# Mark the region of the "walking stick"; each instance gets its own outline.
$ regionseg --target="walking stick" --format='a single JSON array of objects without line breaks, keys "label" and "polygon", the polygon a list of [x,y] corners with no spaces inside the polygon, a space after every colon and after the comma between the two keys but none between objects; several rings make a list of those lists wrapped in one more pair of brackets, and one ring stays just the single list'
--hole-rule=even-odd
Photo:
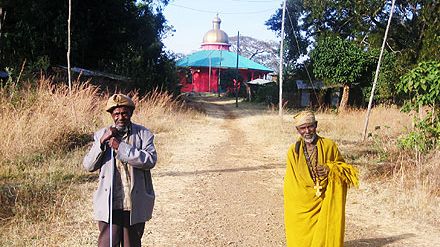
[{"label": "walking stick", "polygon": [[113,213],[113,188],[114,172],[115,162],[113,150],[112,148],[110,149],[111,153],[111,170],[110,168],[111,174],[110,193],[110,200],[109,205],[110,217],[109,222],[110,226],[109,228],[110,232],[109,237],[110,247],[112,247],[112,231]]}]

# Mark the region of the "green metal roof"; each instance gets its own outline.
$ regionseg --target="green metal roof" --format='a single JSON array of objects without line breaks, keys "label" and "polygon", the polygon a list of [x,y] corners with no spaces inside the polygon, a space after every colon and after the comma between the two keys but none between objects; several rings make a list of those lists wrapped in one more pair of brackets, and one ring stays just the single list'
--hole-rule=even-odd
[{"label": "green metal roof", "polygon": [[[176,64],[179,67],[208,67],[235,68],[237,67],[237,54],[226,50],[201,50],[178,60]],[[249,59],[239,55],[238,62],[238,69],[249,69],[263,71],[271,72],[274,71],[264,66]]]}]

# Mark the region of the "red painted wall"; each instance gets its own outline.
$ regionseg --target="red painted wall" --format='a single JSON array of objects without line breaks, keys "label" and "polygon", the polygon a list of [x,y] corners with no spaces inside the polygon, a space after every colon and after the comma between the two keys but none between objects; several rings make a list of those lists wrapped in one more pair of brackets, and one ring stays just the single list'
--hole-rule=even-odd
[{"label": "red painted wall", "polygon": [[192,77],[192,83],[188,81],[187,77],[183,74],[179,72],[179,79],[182,86],[181,91],[184,92],[218,92],[218,68],[211,68],[211,76],[209,76],[209,68],[200,67],[202,68],[191,69]]},{"label": "red painted wall", "polygon": [[[181,91],[184,92],[218,92],[218,68],[211,68],[211,77],[209,74],[209,68],[202,67],[198,68],[191,68],[192,80],[192,84],[184,73],[179,73],[179,80],[182,86]],[[240,73],[244,81],[248,81],[259,78],[264,78],[265,72],[242,69],[241,68]],[[210,76],[210,86],[209,83],[209,78]]]}]

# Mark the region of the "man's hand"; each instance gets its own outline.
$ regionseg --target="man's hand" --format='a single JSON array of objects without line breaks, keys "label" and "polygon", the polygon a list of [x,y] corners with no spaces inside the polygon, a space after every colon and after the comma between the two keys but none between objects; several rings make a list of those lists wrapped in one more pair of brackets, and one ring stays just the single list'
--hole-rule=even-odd
[{"label": "man's hand", "polygon": [[112,149],[117,150],[119,146],[120,142],[116,137],[111,137],[109,140],[108,144]]},{"label": "man's hand", "polygon": [[317,172],[319,177],[325,177],[323,178],[327,177],[328,173],[329,173],[329,169],[328,167],[324,165],[318,164],[317,167]]},{"label": "man's hand", "polygon": [[103,135],[100,139],[100,143],[102,144],[110,140],[110,138],[117,136],[118,132],[116,128],[115,127],[111,127],[107,129],[106,129]]}]

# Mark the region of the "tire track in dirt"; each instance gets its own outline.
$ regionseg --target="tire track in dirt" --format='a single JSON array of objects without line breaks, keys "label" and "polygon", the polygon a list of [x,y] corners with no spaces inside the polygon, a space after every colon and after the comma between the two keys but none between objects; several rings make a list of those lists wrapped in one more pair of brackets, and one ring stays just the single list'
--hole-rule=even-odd
[{"label": "tire track in dirt", "polygon": [[156,177],[157,206],[155,218],[147,225],[147,233],[144,239],[147,246],[285,246],[282,222],[282,198],[279,177],[279,171],[283,166],[274,162],[264,155],[260,147],[246,140],[245,130],[232,110],[233,105],[229,105],[219,102],[203,102],[208,118],[208,123],[197,127],[191,135],[194,140],[183,140],[187,145],[187,150],[180,150],[187,155],[175,157],[172,160],[173,165],[160,171]]},{"label": "tire track in dirt", "polygon": [[[217,236],[213,239],[206,239],[209,246],[283,246],[284,235],[281,229],[281,208],[275,208],[274,205],[282,205],[278,202],[282,199],[268,184],[274,177],[269,168],[274,167],[266,164],[261,156],[262,150],[259,150],[259,146],[249,142],[234,113],[226,106],[220,105],[220,109],[224,116],[225,121],[220,128],[228,130],[228,141],[219,144],[218,151],[209,162],[215,167],[223,168],[225,172],[220,172],[214,177],[208,177],[209,183],[207,183],[205,192],[210,192],[214,194],[213,203],[208,205],[203,221],[207,223],[206,228],[211,234],[207,236]],[[202,183],[200,187],[206,185]]]},{"label": "tire track in dirt", "polygon": [[[252,135],[260,135],[260,127],[250,128],[257,118],[252,118],[253,111],[245,108],[237,109],[234,102],[211,98],[205,98],[198,101],[206,111],[206,120],[193,123],[189,126],[191,133],[180,136],[172,145],[167,146],[163,153],[171,153],[170,157],[160,156],[162,160],[152,172],[157,196],[155,212],[152,220],[148,222],[143,240],[144,246],[265,246],[285,246],[283,223],[282,181],[284,173],[284,157],[276,157],[280,152],[285,153],[278,144],[275,151],[252,139]],[[438,230],[429,230],[406,221],[387,216],[382,207],[371,200],[368,184],[361,184],[360,190],[350,190],[347,199],[346,237],[345,247],[365,247],[400,246],[422,247],[435,246],[439,239]]]}]

